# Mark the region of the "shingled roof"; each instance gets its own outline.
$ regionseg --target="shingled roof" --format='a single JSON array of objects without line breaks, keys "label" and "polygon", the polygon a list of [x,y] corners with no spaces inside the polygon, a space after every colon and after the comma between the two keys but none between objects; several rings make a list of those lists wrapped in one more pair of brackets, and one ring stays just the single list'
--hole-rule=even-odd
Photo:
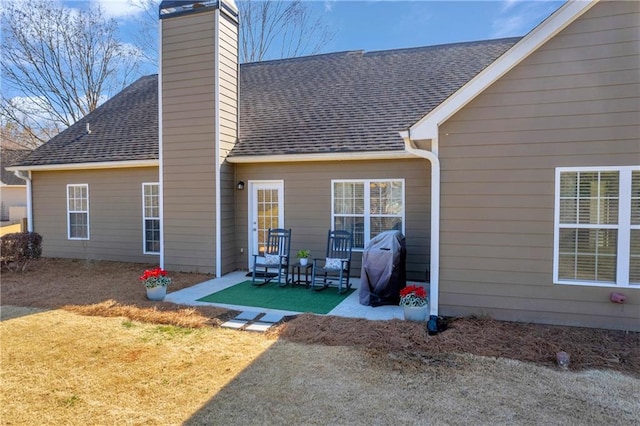
[{"label": "shingled roof", "polygon": [[[440,104],[517,42],[519,37],[494,40],[375,52],[352,51],[240,65],[240,116],[239,139],[229,156],[255,156],[311,153],[384,151],[403,150],[403,142],[398,132],[406,129]],[[19,164],[22,166],[158,159],[158,125],[157,74],[141,78],[87,116],[52,139]],[[90,124],[91,134],[86,132],[86,123]]]},{"label": "shingled roof", "polygon": [[[72,164],[83,163],[159,159],[158,140],[158,101],[157,90],[158,86],[157,75],[150,75],[139,79],[89,114],[38,148],[28,157],[19,163],[20,166]],[[90,132],[86,132],[88,123]]]},{"label": "shingled roof", "polygon": [[313,153],[403,150],[403,142],[398,132],[405,130],[442,102],[516,43],[520,38],[505,39],[366,53],[362,51],[355,51],[249,64],[242,66],[240,89],[240,138],[230,156]]}]

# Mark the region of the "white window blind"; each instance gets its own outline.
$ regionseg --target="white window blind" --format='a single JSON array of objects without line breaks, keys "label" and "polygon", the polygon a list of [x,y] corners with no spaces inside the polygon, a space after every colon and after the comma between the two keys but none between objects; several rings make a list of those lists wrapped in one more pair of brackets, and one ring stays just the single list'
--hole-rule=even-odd
[{"label": "white window blind", "polygon": [[631,208],[630,253],[630,260],[629,281],[631,284],[640,285],[640,171],[632,171],[631,196]]},{"label": "white window blind", "polygon": [[560,283],[577,283],[615,285],[628,285],[640,282],[640,273],[638,265],[640,257],[640,172],[629,167],[589,169],[559,169],[557,173],[556,202],[556,220],[554,258],[554,281]]}]

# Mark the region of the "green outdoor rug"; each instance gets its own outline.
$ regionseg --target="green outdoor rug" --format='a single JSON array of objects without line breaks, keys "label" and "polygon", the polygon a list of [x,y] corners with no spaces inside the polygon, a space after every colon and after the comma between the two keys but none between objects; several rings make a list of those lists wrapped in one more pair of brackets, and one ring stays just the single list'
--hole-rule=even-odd
[{"label": "green outdoor rug", "polygon": [[321,291],[314,291],[301,286],[293,286],[279,287],[276,281],[260,286],[253,286],[251,281],[245,281],[228,288],[201,298],[197,301],[257,307],[307,313],[327,314],[348,296],[356,290],[352,289],[341,294],[337,293],[337,288],[330,287]]}]

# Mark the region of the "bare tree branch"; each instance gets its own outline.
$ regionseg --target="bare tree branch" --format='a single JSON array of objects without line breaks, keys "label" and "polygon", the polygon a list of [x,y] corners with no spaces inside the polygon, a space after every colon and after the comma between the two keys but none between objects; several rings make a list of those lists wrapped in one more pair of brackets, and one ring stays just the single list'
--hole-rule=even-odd
[{"label": "bare tree branch", "polygon": [[[23,148],[28,149],[34,149],[58,133],[58,129],[52,129],[42,128],[34,129],[30,124],[30,120],[23,118],[26,114],[20,106],[16,106],[9,108],[1,108],[0,110],[2,119],[0,123],[0,143],[3,147],[7,147],[13,149]],[[22,124],[17,123],[22,119]]]},{"label": "bare tree branch", "polygon": [[137,21],[138,31],[132,35],[133,41],[138,48],[142,56],[144,61],[155,67],[158,67],[158,31],[159,9],[160,0],[128,0],[128,3],[138,8],[142,11],[142,15]]},{"label": "bare tree branch", "polygon": [[241,62],[254,62],[269,59],[277,59],[316,54],[333,38],[333,33],[324,22],[321,16],[314,17],[309,5],[301,0],[286,1],[270,0],[240,0],[238,4],[240,12],[240,42]]},{"label": "bare tree branch", "polygon": [[[236,0],[239,9],[240,29],[240,62],[254,62],[269,59],[279,59],[319,53],[326,44],[332,39],[334,34],[324,21],[322,15],[315,16],[309,4],[301,0],[284,1],[280,0]],[[137,44],[149,62],[157,65],[158,33],[158,10],[159,0],[129,0],[130,4],[137,6],[145,12],[138,22],[139,33],[134,36]]]},{"label": "bare tree branch", "polygon": [[30,135],[30,143],[41,143],[49,138],[52,132],[58,132],[74,123],[99,106],[100,102],[112,96],[131,82],[139,68],[140,58],[117,38],[117,23],[112,19],[107,19],[100,8],[93,4],[87,9],[79,10],[66,8],[61,4],[46,0],[35,0],[30,2],[4,1],[2,13],[2,56],[1,69],[3,82],[0,109],[4,122],[20,128],[19,135]]}]

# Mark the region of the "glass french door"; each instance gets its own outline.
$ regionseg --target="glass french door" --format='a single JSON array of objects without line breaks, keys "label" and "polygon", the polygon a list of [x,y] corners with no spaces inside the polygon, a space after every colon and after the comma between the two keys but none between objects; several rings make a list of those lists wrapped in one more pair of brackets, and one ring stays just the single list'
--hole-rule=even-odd
[{"label": "glass french door", "polygon": [[250,268],[253,264],[253,254],[258,254],[263,251],[267,238],[269,228],[284,228],[284,183],[281,181],[250,181],[249,184],[250,189],[249,193],[250,197],[249,204],[250,208],[249,221],[249,262]]}]

